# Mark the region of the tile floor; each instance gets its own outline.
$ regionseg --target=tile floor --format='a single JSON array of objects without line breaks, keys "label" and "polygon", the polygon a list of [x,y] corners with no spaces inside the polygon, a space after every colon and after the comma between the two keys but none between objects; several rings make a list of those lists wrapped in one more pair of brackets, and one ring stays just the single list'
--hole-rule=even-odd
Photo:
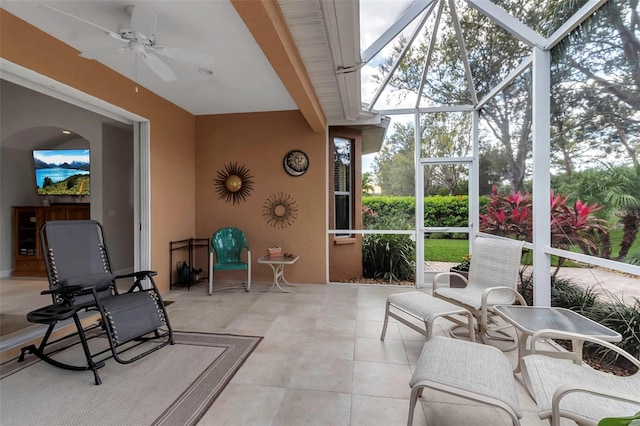
[{"label": "tile floor", "polygon": [[[265,285],[257,284],[249,294],[242,290],[224,291],[208,296],[204,285],[193,286],[191,291],[180,289],[171,291],[164,299],[176,302],[167,307],[174,329],[183,330],[265,336],[263,340],[202,419],[198,425],[404,425],[407,420],[410,390],[408,383],[424,342],[423,336],[391,319],[384,343],[379,338],[383,319],[386,296],[394,292],[415,290],[395,287],[364,285],[298,285],[288,294],[277,291],[264,292]],[[439,392],[425,390],[421,403],[416,408],[414,425],[508,425],[512,422],[503,411]],[[524,411],[522,426],[549,424],[538,418],[535,405],[524,389],[519,373],[516,378],[521,406]],[[451,323],[441,318],[436,329],[443,335]],[[562,425],[576,425],[570,421],[563,421]],[[506,353],[515,361],[515,352]]]},{"label": "tile floor", "polygon": [[[297,285],[290,294],[274,291],[265,292],[266,284],[255,283],[250,293],[240,290],[220,291],[208,297],[206,284],[202,283],[190,289],[178,288],[164,295],[165,300],[174,301],[167,308],[174,330],[256,335],[265,337],[200,422],[198,426],[229,425],[270,425],[275,426],[326,425],[405,425],[407,420],[410,390],[408,383],[424,342],[423,336],[391,319],[384,342],[379,340],[386,297],[394,292],[415,290],[411,287],[342,284],[316,285]],[[426,390],[415,411],[414,425],[444,426],[495,425],[510,425],[510,418],[500,410],[440,392]],[[29,286],[31,296],[47,286],[45,279],[2,279],[0,307],[4,313],[26,312],[49,302],[46,296],[25,298],[24,289]],[[524,389],[519,373],[516,380],[524,416],[521,421],[522,426],[545,425],[549,423],[538,418],[535,405]],[[444,334],[452,323],[439,318],[435,334]],[[515,365],[515,351],[506,353]],[[563,419],[562,425],[576,425]]]}]

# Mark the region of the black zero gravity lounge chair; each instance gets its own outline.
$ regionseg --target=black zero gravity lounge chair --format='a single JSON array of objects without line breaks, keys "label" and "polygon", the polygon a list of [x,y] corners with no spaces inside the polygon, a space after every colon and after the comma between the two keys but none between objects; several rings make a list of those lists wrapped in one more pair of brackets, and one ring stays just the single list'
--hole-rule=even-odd
[{"label": "black zero gravity lounge chair", "polygon": [[[153,279],[156,271],[142,271],[116,277],[112,272],[102,226],[97,221],[87,220],[53,221],[45,223],[39,231],[50,288],[40,294],[50,294],[53,300],[52,304],[28,313],[27,318],[30,322],[49,325],[40,345],[29,345],[21,349],[20,362],[24,359],[25,353],[30,352],[51,365],[70,370],[92,370],[96,385],[102,383],[97,371],[110,356],[122,364],[131,363],[167,345],[174,343],[170,324],[161,296]],[[82,346],[87,365],[72,365],[53,358],[60,349],[78,343]],[[73,319],[77,332],[54,341],[49,341],[56,325],[60,322]],[[108,348],[92,352],[88,342],[96,337],[108,342]],[[132,281],[130,288],[124,293],[119,292],[116,285],[117,279],[128,279]],[[88,326],[82,326],[81,318],[96,317],[98,322],[89,321]],[[122,353],[130,350],[130,356],[122,358]]]}]

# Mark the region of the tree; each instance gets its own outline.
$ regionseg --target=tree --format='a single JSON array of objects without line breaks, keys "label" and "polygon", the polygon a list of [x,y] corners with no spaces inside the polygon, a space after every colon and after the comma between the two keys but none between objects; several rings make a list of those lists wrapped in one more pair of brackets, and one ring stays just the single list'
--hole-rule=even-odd
[{"label": "tree", "polygon": [[414,180],[414,136],[413,127],[410,123],[404,124],[395,122],[393,125],[393,130],[389,136],[385,140],[382,148],[376,157],[372,164],[373,171],[376,180],[381,189],[382,194],[389,195],[409,195],[413,196],[415,187]]},{"label": "tree", "polygon": [[373,176],[371,172],[366,172],[362,174],[362,195],[370,195],[374,193],[375,189],[374,185]]},{"label": "tree", "polygon": [[[515,190],[522,189],[526,171],[526,160],[530,150],[531,107],[530,96],[530,83],[528,78],[520,78],[482,110],[482,116],[490,132],[486,137],[486,148],[499,149],[505,154],[500,157],[508,163],[503,170]],[[487,93],[505,77],[528,53],[526,46],[471,8],[464,5],[458,10],[474,81],[479,97]],[[432,53],[431,66],[427,71],[420,105],[443,104],[473,104],[461,62],[460,50],[449,12],[445,12],[436,39],[436,45]],[[390,80],[390,84],[400,93],[418,93],[429,46],[425,41],[411,50]],[[379,69],[379,82],[387,74],[406,40],[401,38],[394,48],[395,55],[382,62]],[[523,7],[523,1],[501,5],[509,10]],[[429,40],[432,26],[427,25],[423,39]],[[536,21],[530,14],[524,16],[531,22]]]},{"label": "tree", "polygon": [[[588,153],[627,165],[627,167],[614,166],[608,163],[578,177],[573,183],[565,182],[572,194],[591,198],[604,203],[610,216],[617,215],[622,225],[623,237],[617,259],[624,259],[637,237],[640,219],[640,16],[638,0],[610,0],[553,51],[554,65],[552,71],[554,86],[553,106],[555,127],[554,146],[574,146],[580,139],[582,152],[574,151],[570,157],[586,164],[589,160]],[[571,2],[569,9],[575,9],[580,6]],[[567,173],[570,178],[572,170],[565,167]]]},{"label": "tree", "polygon": [[[393,131],[374,160],[373,167],[376,179],[385,195],[414,195],[415,180],[414,165],[414,132],[412,123],[394,123]],[[437,113],[422,115],[420,128],[421,156],[425,158],[458,157],[469,155],[471,142],[470,137],[470,115],[457,113]],[[445,194],[452,195],[458,192],[462,182],[466,181],[467,175],[466,167],[462,165],[449,164],[431,166],[424,169],[424,186],[423,190],[425,195]]]}]

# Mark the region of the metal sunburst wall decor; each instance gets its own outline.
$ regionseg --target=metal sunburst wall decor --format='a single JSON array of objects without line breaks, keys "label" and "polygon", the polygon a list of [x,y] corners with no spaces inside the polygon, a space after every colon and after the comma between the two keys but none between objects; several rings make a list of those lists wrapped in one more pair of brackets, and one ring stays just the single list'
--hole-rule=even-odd
[{"label": "metal sunburst wall decor", "polygon": [[250,173],[249,169],[237,163],[230,163],[225,165],[224,169],[217,172],[217,177],[215,181],[216,190],[222,200],[235,204],[246,200],[253,188],[253,177]]},{"label": "metal sunburst wall decor", "polygon": [[280,193],[270,195],[263,205],[263,216],[268,223],[273,227],[282,229],[293,224],[297,218],[298,214],[298,208],[295,200],[291,195],[280,192]]}]

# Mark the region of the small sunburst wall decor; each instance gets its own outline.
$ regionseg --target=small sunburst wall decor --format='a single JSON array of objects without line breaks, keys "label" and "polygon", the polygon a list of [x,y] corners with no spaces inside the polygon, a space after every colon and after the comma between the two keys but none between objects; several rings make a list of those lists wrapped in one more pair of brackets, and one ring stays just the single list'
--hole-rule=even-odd
[{"label": "small sunburst wall decor", "polygon": [[217,172],[217,177],[215,181],[216,190],[222,200],[235,204],[246,200],[253,188],[253,180],[249,170],[244,166],[233,163],[226,164],[224,169]]},{"label": "small sunburst wall decor", "polygon": [[263,216],[268,223],[273,227],[282,229],[293,224],[297,218],[298,214],[298,210],[296,202],[291,195],[280,192],[280,193],[270,195],[263,205]]}]

